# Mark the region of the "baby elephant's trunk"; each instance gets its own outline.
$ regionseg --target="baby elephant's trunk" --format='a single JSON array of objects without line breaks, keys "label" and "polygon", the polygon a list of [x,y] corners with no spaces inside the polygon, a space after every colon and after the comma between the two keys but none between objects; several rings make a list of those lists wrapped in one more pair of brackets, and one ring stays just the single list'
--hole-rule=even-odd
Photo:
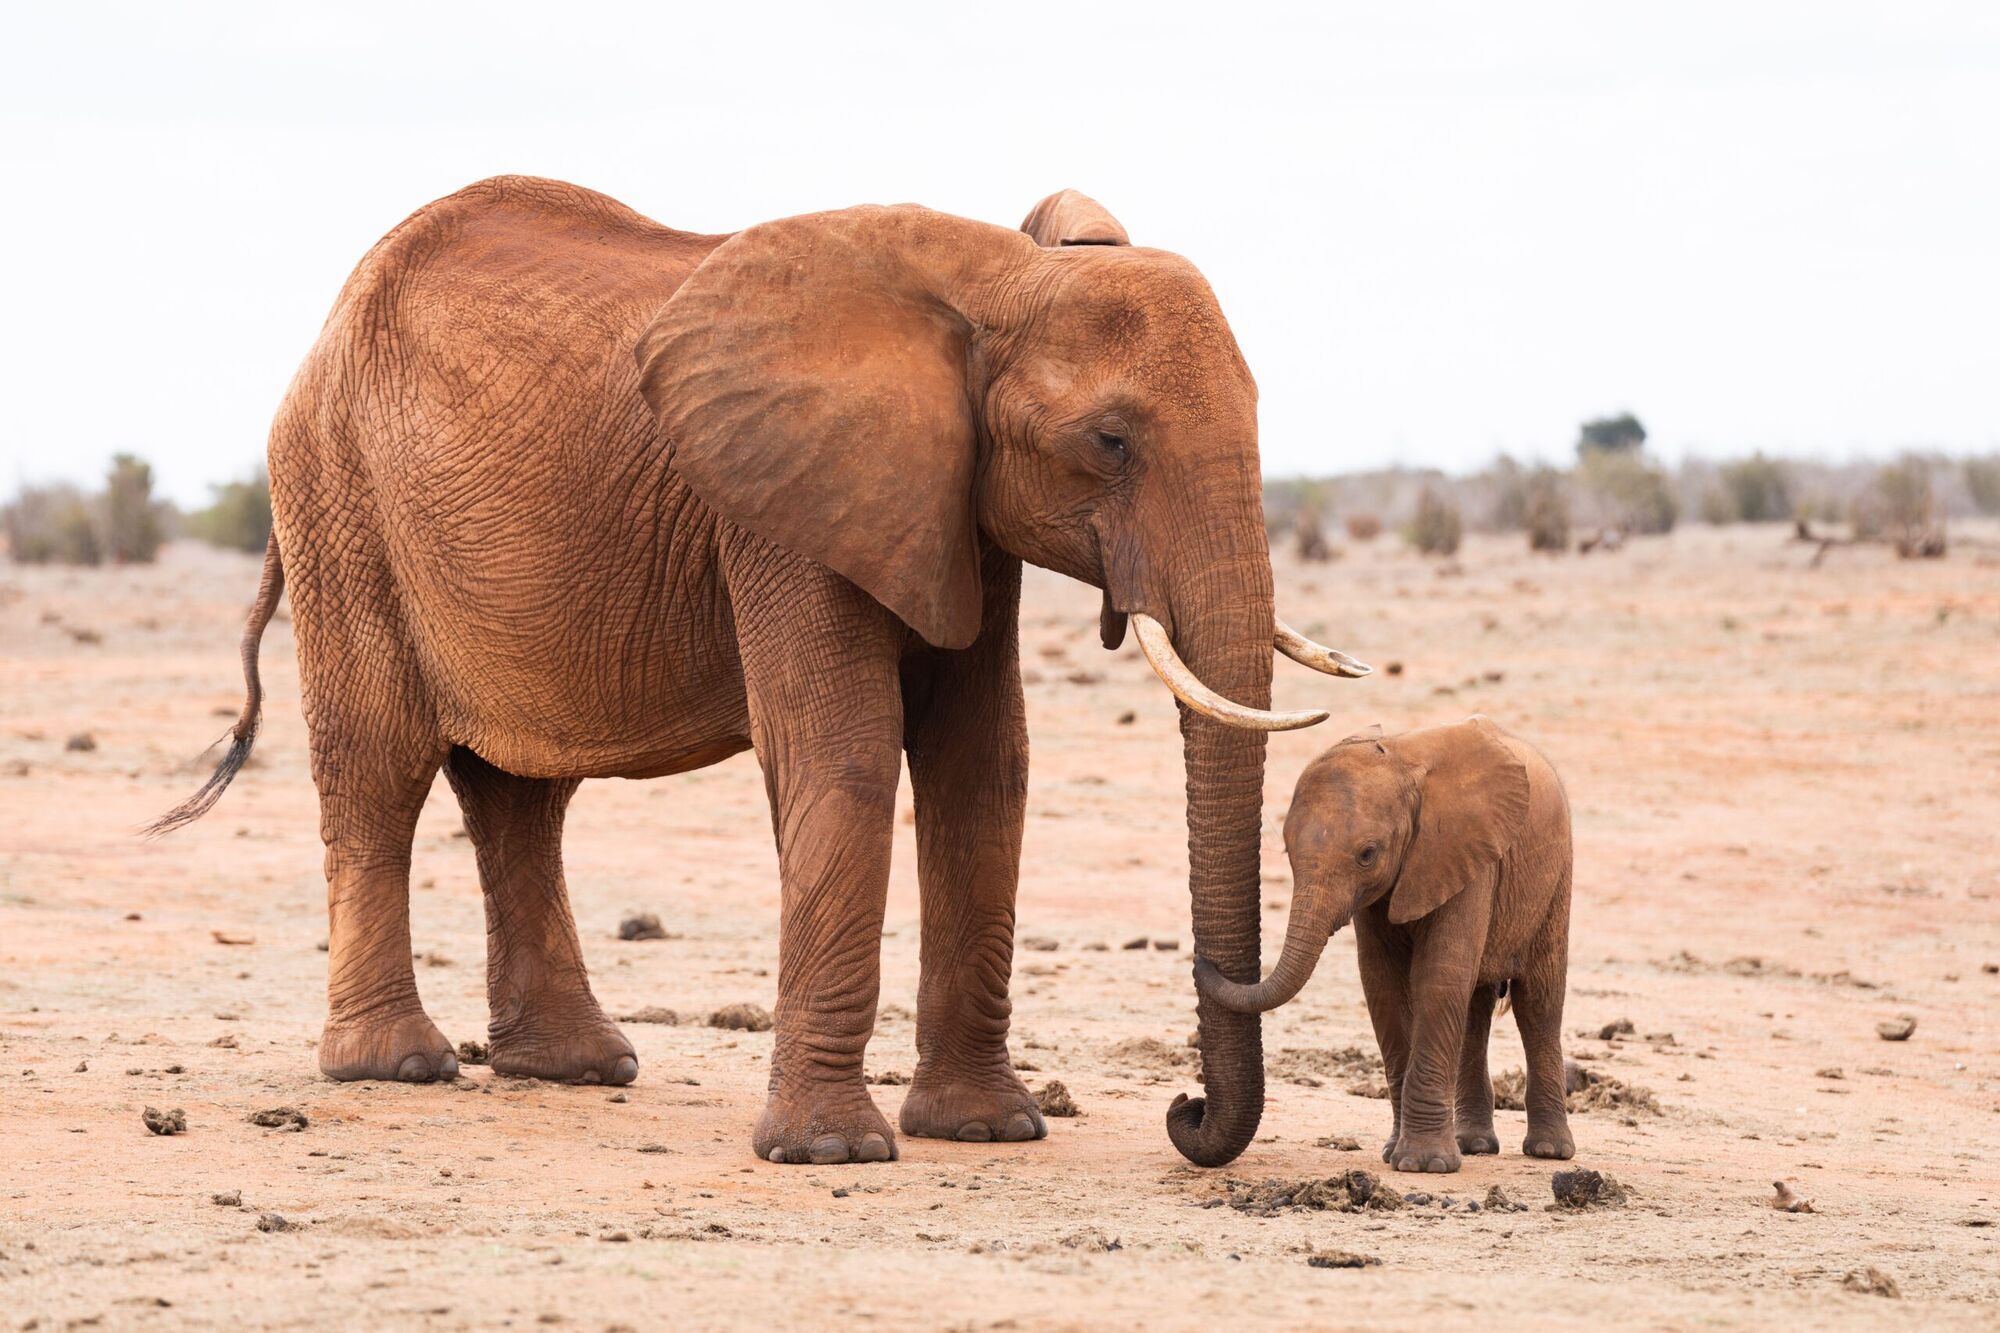
[{"label": "baby elephant's trunk", "polygon": [[1193,969],[1198,990],[1231,1011],[1247,1014],[1263,1013],[1283,1005],[1295,997],[1310,978],[1332,929],[1319,920],[1321,914],[1308,905],[1295,902],[1288,926],[1285,944],[1279,961],[1265,979],[1252,985],[1233,982],[1205,959],[1197,958]]}]

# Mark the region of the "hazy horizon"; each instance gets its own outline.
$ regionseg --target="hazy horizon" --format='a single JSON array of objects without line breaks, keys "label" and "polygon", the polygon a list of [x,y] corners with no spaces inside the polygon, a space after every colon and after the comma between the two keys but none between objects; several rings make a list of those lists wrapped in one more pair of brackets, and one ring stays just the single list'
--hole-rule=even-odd
[{"label": "hazy horizon", "polygon": [[0,445],[0,489],[56,479],[95,482],[114,451],[149,459],[162,494],[188,506],[259,463],[270,416],[348,271],[378,236],[426,201],[501,171],[560,176],[604,191],[671,226],[710,231],[851,203],[913,201],[1011,227],[1042,194],[1071,185],[1104,200],[1140,242],[1184,252],[1209,275],[1259,380],[1264,468],[1271,478],[1409,465],[1468,472],[1503,451],[1523,460],[1567,460],[1581,419],[1631,409],[1662,459],[1764,453],[1841,462],[1920,449],[1962,454],[2000,449],[2000,135],[2000,11],[1967,4],[1870,5],[1845,1],[1633,11],[1580,4],[1349,6],[1194,20],[1116,4],[1042,23],[895,4],[871,23],[816,11],[787,18],[592,11],[590,28],[529,7],[489,6],[474,25],[386,4],[312,13],[236,4],[24,12],[0,84],[0,127],[19,194],[1,219],[16,313],[1,335],[13,394]]}]

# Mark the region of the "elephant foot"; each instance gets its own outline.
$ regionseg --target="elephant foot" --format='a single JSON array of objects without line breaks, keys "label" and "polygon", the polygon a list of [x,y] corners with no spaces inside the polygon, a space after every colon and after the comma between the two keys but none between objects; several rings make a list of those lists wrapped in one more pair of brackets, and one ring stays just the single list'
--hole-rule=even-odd
[{"label": "elephant foot", "polygon": [[1468,1128],[1457,1130],[1456,1141],[1460,1152],[1466,1155],[1494,1155],[1500,1153],[1500,1145],[1495,1128],[1489,1124],[1483,1127]]},{"label": "elephant foot", "polygon": [[894,1133],[859,1082],[852,1088],[813,1088],[772,1094],[753,1134],[753,1149],[760,1158],[774,1163],[823,1165],[891,1161],[898,1156]]},{"label": "elephant foot", "polygon": [[1540,1125],[1531,1119],[1523,1145],[1524,1154],[1532,1157],[1557,1160],[1569,1160],[1575,1155],[1575,1145],[1565,1120]]},{"label": "elephant foot", "polygon": [[575,1019],[539,1015],[534,1021],[493,1028],[491,1039],[491,1066],[495,1073],[579,1084],[626,1085],[635,1080],[639,1068],[634,1048],[618,1028],[599,1012]]},{"label": "elephant foot", "polygon": [[1428,1173],[1451,1173],[1460,1170],[1461,1158],[1456,1144],[1450,1135],[1422,1136],[1405,1133],[1397,1142],[1390,1165],[1397,1172]]},{"label": "elephant foot", "polygon": [[1037,1102],[1011,1068],[1001,1068],[981,1078],[950,1078],[926,1074],[920,1067],[902,1106],[899,1121],[903,1132],[911,1136],[973,1142],[1018,1142],[1046,1138],[1047,1126]]},{"label": "elephant foot", "polygon": [[419,1083],[456,1078],[459,1066],[453,1046],[420,1008],[391,1015],[374,1015],[357,1020],[327,1019],[317,1052],[322,1073],[338,1081],[379,1080]]}]

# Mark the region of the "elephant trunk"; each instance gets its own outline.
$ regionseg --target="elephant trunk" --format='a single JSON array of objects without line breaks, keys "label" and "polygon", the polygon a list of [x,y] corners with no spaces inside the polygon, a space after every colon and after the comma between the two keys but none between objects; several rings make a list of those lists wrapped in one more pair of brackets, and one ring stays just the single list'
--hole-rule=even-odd
[{"label": "elephant trunk", "polygon": [[1231,1011],[1242,1014],[1262,1014],[1283,1005],[1295,997],[1310,978],[1330,936],[1340,923],[1328,921],[1323,895],[1298,895],[1289,917],[1285,942],[1279,961],[1265,980],[1246,985],[1231,980],[1205,957],[1195,959],[1195,981],[1201,994]]},{"label": "elephant trunk", "polygon": [[[1260,842],[1266,737],[1263,731],[1239,729],[1183,706],[1181,715],[1186,771],[1190,888],[1195,951],[1229,979],[1251,982],[1260,974]],[[1258,515],[1243,526],[1259,540],[1237,548],[1240,553],[1189,572],[1176,588],[1173,637],[1183,659],[1203,681],[1231,700],[1258,709],[1269,708],[1274,624],[1269,563]],[[1204,1097],[1178,1096],[1167,1115],[1168,1134],[1183,1156],[1201,1166],[1221,1166],[1246,1149],[1259,1125],[1264,1099],[1261,1021],[1204,996],[1197,1000]]]}]

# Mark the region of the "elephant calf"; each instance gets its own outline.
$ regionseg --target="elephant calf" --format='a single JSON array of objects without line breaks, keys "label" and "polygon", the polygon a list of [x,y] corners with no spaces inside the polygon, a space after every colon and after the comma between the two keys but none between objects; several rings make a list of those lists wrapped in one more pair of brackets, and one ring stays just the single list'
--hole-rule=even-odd
[{"label": "elephant calf", "polygon": [[1355,922],[1360,973],[1386,1070],[1395,1125],[1382,1155],[1397,1171],[1456,1171],[1461,1155],[1499,1152],[1485,1051],[1496,998],[1511,991],[1527,1059],[1527,1155],[1568,1160],[1575,1150],[1566,1119],[1560,1031],[1565,989],[1572,864],[1571,818],[1561,780],[1541,753],[1479,715],[1462,723],[1389,736],[1354,736],[1319,756],[1300,777],[1284,828],[1296,892],[1281,960],[1268,978],[1255,986],[1231,982],[1204,959],[1195,964],[1202,994],[1239,1013],[1262,1013],[1293,998],[1308,979],[1329,936],[1350,920]]}]

